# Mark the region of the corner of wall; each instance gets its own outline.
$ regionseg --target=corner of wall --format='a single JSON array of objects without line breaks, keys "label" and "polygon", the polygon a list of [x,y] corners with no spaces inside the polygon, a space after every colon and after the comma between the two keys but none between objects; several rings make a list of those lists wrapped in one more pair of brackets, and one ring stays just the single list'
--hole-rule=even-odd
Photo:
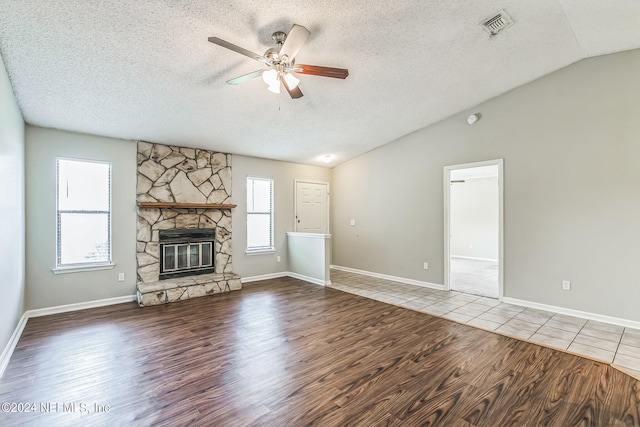
[{"label": "corner of wall", "polygon": [[[20,325],[25,309],[25,182],[25,124],[2,59],[0,56],[0,139],[2,143],[0,147],[0,234],[5,242],[14,242],[13,246],[4,244],[0,246],[0,278],[0,292],[3,296],[0,302],[0,349],[4,349],[1,355],[3,359],[11,347],[13,338]],[[0,375],[4,368],[4,360],[0,358]]]}]

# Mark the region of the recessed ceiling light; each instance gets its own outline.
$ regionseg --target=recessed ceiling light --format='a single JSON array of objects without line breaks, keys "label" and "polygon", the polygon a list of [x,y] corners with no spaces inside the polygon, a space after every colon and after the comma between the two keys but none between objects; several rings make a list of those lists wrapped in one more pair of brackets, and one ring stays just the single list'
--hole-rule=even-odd
[{"label": "recessed ceiling light", "polygon": [[323,156],[321,160],[325,163],[329,163],[333,160],[333,156],[329,154]]}]

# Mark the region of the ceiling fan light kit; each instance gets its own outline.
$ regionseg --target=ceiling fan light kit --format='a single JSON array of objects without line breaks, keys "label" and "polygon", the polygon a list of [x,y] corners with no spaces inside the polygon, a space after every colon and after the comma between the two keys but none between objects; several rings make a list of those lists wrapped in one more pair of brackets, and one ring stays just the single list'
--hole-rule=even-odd
[{"label": "ceiling fan light kit", "polygon": [[311,33],[304,27],[294,23],[288,35],[281,31],[273,32],[272,37],[278,47],[268,49],[262,56],[230,43],[216,37],[208,37],[210,42],[234,51],[264,64],[269,67],[265,70],[258,70],[227,81],[228,84],[235,85],[262,75],[263,81],[268,85],[268,90],[274,93],[280,93],[280,87],[283,85],[293,100],[303,96],[299,86],[300,79],[296,77],[294,73],[344,79],[348,76],[348,70],[346,69],[309,65],[295,64],[295,57],[306,42]]},{"label": "ceiling fan light kit", "polygon": [[280,85],[281,85],[279,80],[277,80],[268,86],[268,90],[273,93],[278,94],[280,93]]},{"label": "ceiling fan light kit", "polygon": [[293,74],[288,73],[283,76],[283,78],[287,84],[290,89],[293,89],[297,87],[300,81],[300,80],[293,75]]},{"label": "ceiling fan light kit", "polygon": [[273,69],[267,69],[269,70],[265,70],[262,74],[263,81],[268,85],[270,85],[274,83],[278,78],[278,72]]}]

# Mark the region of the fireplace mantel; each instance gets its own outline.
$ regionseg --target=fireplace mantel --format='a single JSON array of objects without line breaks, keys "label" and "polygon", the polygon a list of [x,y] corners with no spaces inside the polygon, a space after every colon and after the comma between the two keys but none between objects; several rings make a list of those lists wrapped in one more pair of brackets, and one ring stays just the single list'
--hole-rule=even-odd
[{"label": "fireplace mantel", "polygon": [[232,209],[238,206],[235,204],[225,204],[203,203],[189,203],[167,202],[139,202],[138,205],[141,208],[164,208],[187,209]]}]

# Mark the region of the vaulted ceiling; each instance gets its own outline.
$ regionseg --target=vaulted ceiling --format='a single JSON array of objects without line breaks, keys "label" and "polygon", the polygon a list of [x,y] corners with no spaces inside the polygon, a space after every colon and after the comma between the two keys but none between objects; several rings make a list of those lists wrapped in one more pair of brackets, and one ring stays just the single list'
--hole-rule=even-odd
[{"label": "vaulted ceiling", "polygon": [[[321,156],[330,153],[337,164],[462,111],[516,87],[585,58],[640,47],[640,0],[561,0],[406,0],[394,2],[346,1],[160,0],[61,0],[46,2],[38,0],[0,0],[0,51],[27,124],[134,140],[144,140],[317,165]],[[260,54],[274,46],[270,35],[277,30],[288,32],[294,22],[307,27],[312,34],[295,60],[300,63],[348,68],[350,75],[346,80],[300,75],[303,97],[292,101],[284,90],[280,95],[271,94],[260,77],[233,87],[224,81],[261,68],[258,62],[206,41],[213,35]],[[516,23],[492,38],[478,24],[503,8]]]}]

